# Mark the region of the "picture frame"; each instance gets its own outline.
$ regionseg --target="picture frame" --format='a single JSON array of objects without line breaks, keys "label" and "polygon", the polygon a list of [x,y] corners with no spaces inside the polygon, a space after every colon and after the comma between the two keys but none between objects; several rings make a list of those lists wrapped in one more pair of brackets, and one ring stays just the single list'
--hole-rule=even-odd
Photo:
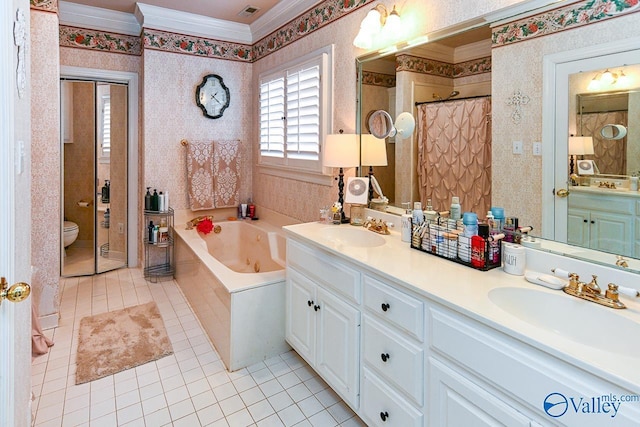
[{"label": "picture frame", "polygon": [[594,175],[598,173],[598,171],[594,161],[592,160],[578,160],[577,162],[578,174],[581,175]]},{"label": "picture frame", "polygon": [[345,203],[357,204],[361,204],[366,205],[368,202],[369,177],[348,177],[347,181]]}]

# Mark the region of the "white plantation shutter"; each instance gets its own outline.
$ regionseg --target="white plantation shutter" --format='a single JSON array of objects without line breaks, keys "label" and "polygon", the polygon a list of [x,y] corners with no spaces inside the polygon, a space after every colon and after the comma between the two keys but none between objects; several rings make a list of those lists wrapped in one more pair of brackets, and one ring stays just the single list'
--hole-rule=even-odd
[{"label": "white plantation shutter", "polygon": [[285,114],[284,110],[285,102],[285,94],[284,90],[285,82],[284,78],[280,77],[260,84],[260,150],[261,156],[284,158],[285,140]]},{"label": "white plantation shutter", "polygon": [[287,64],[265,76],[260,77],[260,164],[316,174],[322,173],[321,150],[323,140],[329,129],[332,111],[331,106],[332,58],[333,46],[329,46],[298,59],[295,63]]},{"label": "white plantation shutter", "polygon": [[320,144],[320,64],[313,65],[293,72],[287,72],[287,142],[286,149],[288,159],[319,161]]},{"label": "white plantation shutter", "polygon": [[111,144],[110,133],[111,126],[110,103],[110,96],[107,95],[102,97],[102,124],[101,128],[102,132],[101,137],[101,157],[106,158],[110,158],[110,148]]}]

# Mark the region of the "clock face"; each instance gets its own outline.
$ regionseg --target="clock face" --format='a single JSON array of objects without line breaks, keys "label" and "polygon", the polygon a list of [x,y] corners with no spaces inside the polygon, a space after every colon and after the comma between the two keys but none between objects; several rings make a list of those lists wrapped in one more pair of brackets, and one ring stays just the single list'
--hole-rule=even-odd
[{"label": "clock face", "polygon": [[223,80],[219,75],[211,74],[204,77],[202,83],[196,88],[196,104],[202,109],[204,116],[214,119],[222,117],[225,109],[229,106],[230,98],[230,94],[229,90],[224,84]]}]

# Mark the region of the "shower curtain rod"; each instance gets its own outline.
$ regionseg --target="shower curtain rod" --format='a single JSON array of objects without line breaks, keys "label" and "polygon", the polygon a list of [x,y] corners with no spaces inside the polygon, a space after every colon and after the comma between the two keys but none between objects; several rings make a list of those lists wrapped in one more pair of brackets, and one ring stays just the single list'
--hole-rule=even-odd
[{"label": "shower curtain rod", "polygon": [[434,103],[452,101],[463,100],[481,98],[487,97],[491,97],[491,95],[482,95],[478,96],[474,96],[459,98],[444,99],[440,100],[427,101],[419,102],[415,102],[415,106],[419,106],[420,105]]}]

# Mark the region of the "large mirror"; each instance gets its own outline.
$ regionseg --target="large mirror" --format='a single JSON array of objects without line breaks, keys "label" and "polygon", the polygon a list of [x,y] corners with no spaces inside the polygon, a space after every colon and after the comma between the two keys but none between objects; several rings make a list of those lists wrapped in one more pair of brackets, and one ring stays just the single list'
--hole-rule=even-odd
[{"label": "large mirror", "polygon": [[[622,226],[619,221],[601,222],[600,230],[589,233],[575,230],[578,224],[574,212],[568,213],[568,200],[575,201],[581,188],[585,191],[592,181],[580,174],[575,182],[571,182],[569,167],[569,135],[583,135],[589,132],[586,115],[597,112],[598,97],[593,93],[621,91],[603,87],[599,91],[587,90],[590,81],[598,73],[603,74],[609,67],[619,75],[621,71],[632,77],[636,88],[640,87],[640,76],[633,69],[640,60],[617,59],[609,63],[604,59],[587,66],[581,65],[568,72],[556,72],[564,54],[558,54],[555,65],[544,64],[542,55],[538,64],[544,71],[544,78],[554,79],[553,92],[540,81],[535,91],[547,98],[543,106],[543,145],[545,151],[542,164],[542,206],[536,206],[528,209],[540,209],[530,215],[541,219],[542,225],[535,233],[555,242],[549,245],[554,251],[611,265],[615,264],[617,254],[640,259],[640,244],[635,243],[635,235],[640,236],[640,216],[627,218]],[[445,104],[468,98],[491,95],[491,33],[489,27],[473,23],[463,30],[459,27],[450,31],[443,31],[426,44],[386,55],[370,54],[358,59],[359,130],[363,133],[369,133],[367,120],[370,113],[380,109],[387,110],[392,117],[403,111],[411,111],[420,121],[420,113],[416,103]],[[404,202],[420,200],[424,202],[419,190],[421,178],[417,172],[420,159],[419,136],[421,126],[418,122],[413,140],[386,139],[388,166],[373,167],[374,173],[391,205],[400,206]],[[626,150],[633,150],[630,140],[635,138],[634,122],[639,124],[638,119],[628,112],[626,122],[611,119],[612,123],[604,123],[596,129],[602,139],[610,144],[624,141]],[[626,192],[627,196],[635,196],[629,190],[634,184],[631,176],[640,172],[640,167],[633,164],[640,156],[627,152],[626,168],[610,172],[603,167],[602,174],[616,176],[620,187],[606,189],[613,194]],[[443,67],[450,65],[459,73],[467,63],[473,64],[474,75],[454,77],[439,74],[438,66]],[[600,158],[607,149],[605,145],[592,154],[576,155],[573,160],[591,160],[597,165],[605,160]],[[436,191],[442,196],[439,206],[434,203],[434,210],[448,209],[446,201],[458,191],[445,187]],[[573,185],[578,187],[568,198],[561,200],[555,195],[555,190]],[[636,92],[633,85],[625,88],[628,103],[634,102]],[[483,187],[487,198],[491,200],[491,174]],[[606,212],[612,207],[611,201],[603,200],[600,209]],[[621,233],[626,236],[625,246],[613,236]],[[592,59],[598,53],[592,49],[583,57]],[[640,271],[635,262],[629,261],[631,269]],[[491,113],[489,109],[487,125],[491,128]],[[624,127],[627,135],[617,138]],[[480,72],[486,56],[485,72]],[[508,116],[494,119],[508,121]],[[475,208],[476,212],[481,216],[482,210]],[[491,163],[491,149],[487,157]],[[615,212],[608,212],[611,217],[615,217]],[[585,217],[578,219],[584,225]],[[629,220],[634,226],[628,228]],[[519,214],[527,216],[526,211]]]}]

